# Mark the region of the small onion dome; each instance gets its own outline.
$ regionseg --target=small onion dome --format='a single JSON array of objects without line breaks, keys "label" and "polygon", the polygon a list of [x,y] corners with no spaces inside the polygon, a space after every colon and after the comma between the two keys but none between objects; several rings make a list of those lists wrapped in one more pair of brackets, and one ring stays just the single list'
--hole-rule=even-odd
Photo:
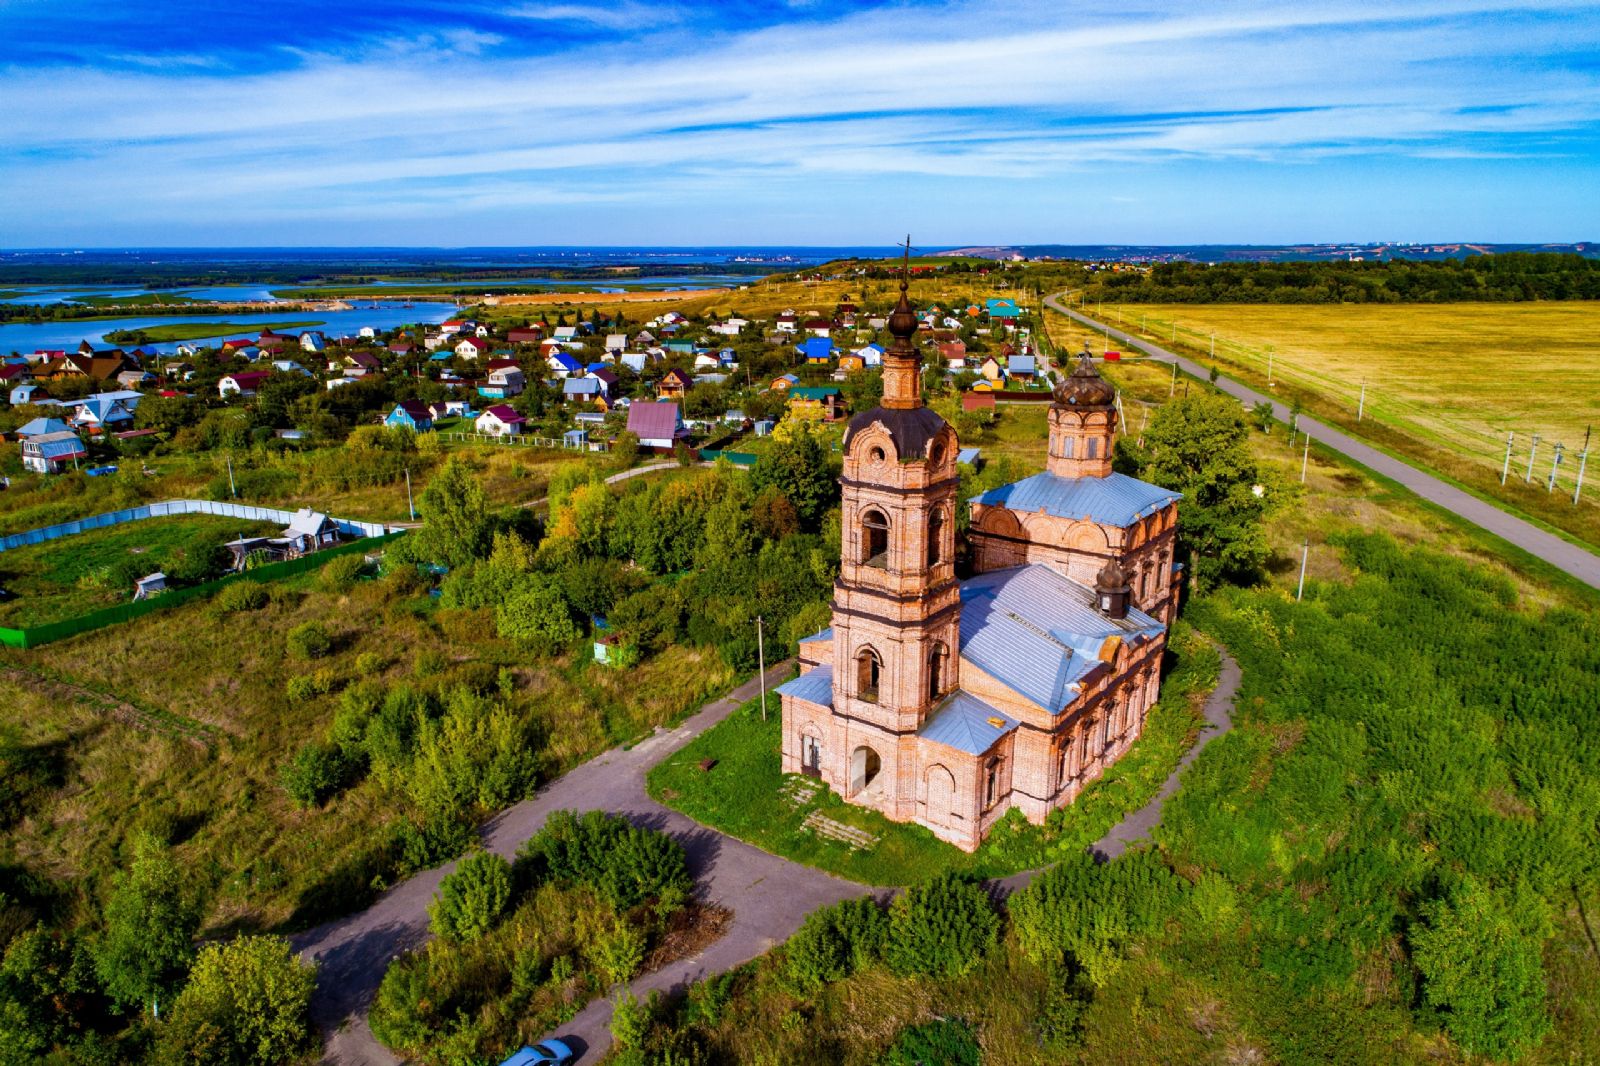
[{"label": "small onion dome", "polygon": [[1079,408],[1109,406],[1115,402],[1115,391],[1097,372],[1089,355],[1083,352],[1076,367],[1053,391],[1054,399],[1057,404]]},{"label": "small onion dome", "polygon": [[1099,572],[1096,579],[1096,591],[1118,592],[1127,590],[1129,586],[1129,578],[1127,573],[1117,560],[1111,560]]},{"label": "small onion dome", "polygon": [[891,335],[898,340],[909,341],[917,334],[918,322],[909,302],[906,282],[902,280],[899,300],[887,320],[887,327]]}]

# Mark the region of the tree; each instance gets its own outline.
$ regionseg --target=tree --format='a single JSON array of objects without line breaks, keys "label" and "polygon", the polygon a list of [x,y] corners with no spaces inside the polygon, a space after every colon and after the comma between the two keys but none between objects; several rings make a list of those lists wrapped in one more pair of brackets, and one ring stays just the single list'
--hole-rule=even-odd
[{"label": "tree", "polygon": [[460,459],[452,457],[429,482],[419,497],[418,508],[425,524],[411,536],[416,537],[415,551],[424,559],[455,568],[487,556],[491,550],[495,521],[482,486]]},{"label": "tree", "polygon": [[1001,922],[982,886],[960,875],[945,873],[900,894],[891,905],[886,956],[892,970],[904,975],[959,976],[971,970],[995,942]]},{"label": "tree", "polygon": [[576,639],[580,633],[571,615],[571,610],[559,586],[550,577],[526,578],[496,608],[496,629],[501,638],[526,647],[549,650],[563,647]]},{"label": "tree", "polygon": [[759,495],[764,488],[773,488],[787,498],[808,528],[815,529],[822,516],[838,497],[839,487],[825,450],[820,440],[805,423],[796,423],[796,430],[774,435],[774,443],[751,471],[751,485]]},{"label": "tree", "polygon": [[478,851],[461,860],[456,869],[442,880],[437,897],[429,909],[430,925],[434,933],[449,941],[463,943],[478,939],[494,926],[510,903],[512,892],[512,873],[510,864],[500,856],[484,851]]},{"label": "tree", "polygon": [[1144,451],[1132,452],[1140,478],[1183,494],[1178,531],[1180,551],[1188,556],[1196,584],[1204,589],[1222,581],[1249,582],[1257,579],[1269,553],[1263,525],[1269,503],[1255,491],[1262,478],[1250,450],[1248,428],[1236,401],[1218,393],[1204,392],[1169,402],[1158,411],[1145,434]]},{"label": "tree", "polygon": [[270,936],[248,936],[203,948],[161,1031],[159,1057],[162,1061],[270,1066],[294,1060],[309,1050],[314,1040],[308,1009],[315,982],[315,967],[294,957],[285,938]]},{"label": "tree", "polygon": [[1506,906],[1483,884],[1469,876],[1445,897],[1423,907],[1425,923],[1412,932],[1413,959],[1423,976],[1424,1000],[1446,1013],[1446,1026],[1466,1050],[1495,1059],[1513,1059],[1532,1049],[1552,1026],[1544,1007],[1545,991],[1540,939],[1519,926],[1512,911],[1526,913],[1527,908]]},{"label": "tree", "polygon": [[523,797],[537,781],[537,763],[526,724],[512,712],[462,687],[453,690],[443,717],[420,722],[415,753],[407,773],[407,790],[417,807],[432,818],[449,819],[473,809],[494,810]]},{"label": "tree", "polygon": [[95,969],[108,994],[122,1008],[157,1004],[177,983],[194,954],[193,940],[199,928],[200,908],[184,889],[189,880],[164,845],[153,837],[139,834],[132,842],[132,861],[127,869],[115,876],[104,914],[106,929],[94,948]]},{"label": "tree", "polygon": [[309,660],[326,657],[332,650],[332,641],[326,630],[318,621],[308,621],[292,628],[286,635],[286,648],[293,658]]}]

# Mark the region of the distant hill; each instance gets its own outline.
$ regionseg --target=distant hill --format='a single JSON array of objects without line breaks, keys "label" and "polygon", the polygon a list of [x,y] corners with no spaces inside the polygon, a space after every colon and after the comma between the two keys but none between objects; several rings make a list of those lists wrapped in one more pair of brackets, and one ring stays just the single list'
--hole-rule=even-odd
[{"label": "distant hill", "polygon": [[1231,262],[1374,261],[1390,259],[1423,260],[1457,259],[1511,252],[1559,252],[1600,259],[1600,241],[1568,243],[1495,244],[1491,243],[1439,243],[1417,244],[1374,243],[1304,244],[1280,246],[1246,245],[1056,245],[974,246],[933,253],[939,256],[963,256],[1002,260],[1022,256],[1030,259],[1051,258],[1091,261],[1143,262],[1193,261],[1210,263]]}]

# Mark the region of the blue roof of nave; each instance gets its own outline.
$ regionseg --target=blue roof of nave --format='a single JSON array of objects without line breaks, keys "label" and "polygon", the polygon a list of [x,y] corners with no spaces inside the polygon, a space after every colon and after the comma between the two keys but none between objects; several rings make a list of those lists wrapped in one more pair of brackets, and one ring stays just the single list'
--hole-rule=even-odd
[{"label": "blue roof of nave", "polygon": [[961,650],[962,658],[1052,714],[1076,698],[1075,685],[1101,661],[1099,655],[1108,637],[1127,639],[1155,637],[1165,630],[1165,625],[1131,606],[1125,618],[1112,620],[1096,610],[1093,591],[1043,565],[1036,564],[983,573],[964,582],[961,591]]},{"label": "blue roof of nave", "polygon": [[826,664],[818,666],[781,686],[776,691],[781,695],[786,695],[829,708],[833,707],[833,666]]},{"label": "blue roof of nave", "polygon": [[1044,512],[1060,518],[1074,520],[1086,518],[1097,523],[1121,528],[1126,527],[1180,499],[1182,494],[1117,473],[1103,477],[1066,478],[1046,472],[984,492],[969,502],[1003,507],[1022,513]]},{"label": "blue roof of nave", "polygon": [[923,738],[952,747],[972,755],[980,755],[986,752],[1000,739],[1019,725],[1018,721],[975,696],[962,690],[956,690],[926,720],[919,733]]}]

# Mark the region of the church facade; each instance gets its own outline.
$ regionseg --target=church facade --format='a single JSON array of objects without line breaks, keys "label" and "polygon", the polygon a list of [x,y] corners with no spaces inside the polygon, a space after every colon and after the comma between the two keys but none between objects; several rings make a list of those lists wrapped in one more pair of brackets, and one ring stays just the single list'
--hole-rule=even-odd
[{"label": "church facade", "polygon": [[1035,823],[1072,800],[1136,741],[1158,693],[1160,663],[1176,601],[1173,550],[1178,494],[1111,471],[1117,416],[1114,393],[1086,356],[1053,393],[1046,472],[972,498],[967,543],[973,577],[957,578],[957,441],[953,428],[921,402],[921,362],[911,342],[918,326],[902,283],[900,301],[887,323],[895,343],[883,356],[882,406],[853,416],[844,440],[841,571],[835,587],[832,627],[800,643],[801,675],[780,688],[783,710],[782,770],[818,778],[850,802],[876,809],[895,821],[919,823],[964,850],[976,850],[993,824],[1014,806]]}]

